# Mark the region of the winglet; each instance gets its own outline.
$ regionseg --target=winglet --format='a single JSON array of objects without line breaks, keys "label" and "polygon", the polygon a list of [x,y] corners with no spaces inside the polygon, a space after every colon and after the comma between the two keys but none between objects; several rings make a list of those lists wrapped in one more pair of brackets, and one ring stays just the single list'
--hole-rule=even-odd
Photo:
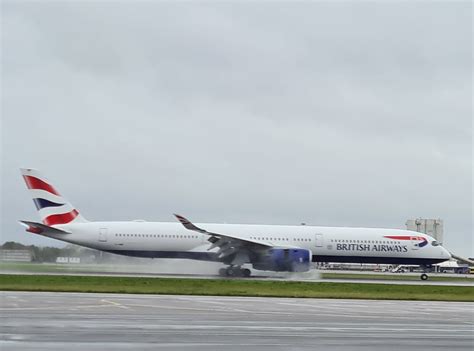
[{"label": "winglet", "polygon": [[206,231],[200,228],[199,228],[189,221],[189,220],[182,216],[177,214],[174,214],[174,215],[178,220],[186,229],[196,231],[202,233],[206,233]]}]

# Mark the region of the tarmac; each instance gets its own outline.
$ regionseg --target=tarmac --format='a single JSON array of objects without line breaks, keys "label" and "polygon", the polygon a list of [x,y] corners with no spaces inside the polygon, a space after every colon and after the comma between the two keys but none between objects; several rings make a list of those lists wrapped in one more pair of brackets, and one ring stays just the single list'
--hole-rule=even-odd
[{"label": "tarmac", "polygon": [[310,350],[436,350],[472,350],[474,345],[474,303],[415,301],[393,301],[238,297],[102,294],[72,293],[1,292],[0,304],[1,322],[1,350],[123,350],[127,349],[152,350]]}]

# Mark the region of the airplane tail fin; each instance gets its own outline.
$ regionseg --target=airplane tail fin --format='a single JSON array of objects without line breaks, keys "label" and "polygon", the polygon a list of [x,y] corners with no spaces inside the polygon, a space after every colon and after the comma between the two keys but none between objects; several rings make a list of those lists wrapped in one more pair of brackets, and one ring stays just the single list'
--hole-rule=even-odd
[{"label": "airplane tail fin", "polygon": [[43,224],[48,227],[56,225],[68,224],[73,222],[78,223],[83,222],[87,222],[73,206],[65,199],[61,195],[39,171],[32,169],[21,169],[21,172],[27,186],[37,209]]}]

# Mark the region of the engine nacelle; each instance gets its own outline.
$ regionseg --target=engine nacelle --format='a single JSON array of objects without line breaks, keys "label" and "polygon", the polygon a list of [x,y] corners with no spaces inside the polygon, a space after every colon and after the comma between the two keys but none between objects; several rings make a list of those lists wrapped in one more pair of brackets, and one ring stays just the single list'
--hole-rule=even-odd
[{"label": "engine nacelle", "polygon": [[283,271],[296,272],[307,272],[310,268],[312,257],[312,251],[305,249],[281,248],[269,249],[266,255],[259,261],[253,263],[253,268],[259,270]]}]

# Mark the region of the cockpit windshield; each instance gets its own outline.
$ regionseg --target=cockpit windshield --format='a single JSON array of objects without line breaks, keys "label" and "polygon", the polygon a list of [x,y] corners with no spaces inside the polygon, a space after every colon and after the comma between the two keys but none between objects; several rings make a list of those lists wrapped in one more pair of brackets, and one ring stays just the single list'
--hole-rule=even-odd
[{"label": "cockpit windshield", "polygon": [[433,245],[431,246],[437,246],[441,245],[438,241],[434,240],[434,242],[433,240],[431,244]]}]

